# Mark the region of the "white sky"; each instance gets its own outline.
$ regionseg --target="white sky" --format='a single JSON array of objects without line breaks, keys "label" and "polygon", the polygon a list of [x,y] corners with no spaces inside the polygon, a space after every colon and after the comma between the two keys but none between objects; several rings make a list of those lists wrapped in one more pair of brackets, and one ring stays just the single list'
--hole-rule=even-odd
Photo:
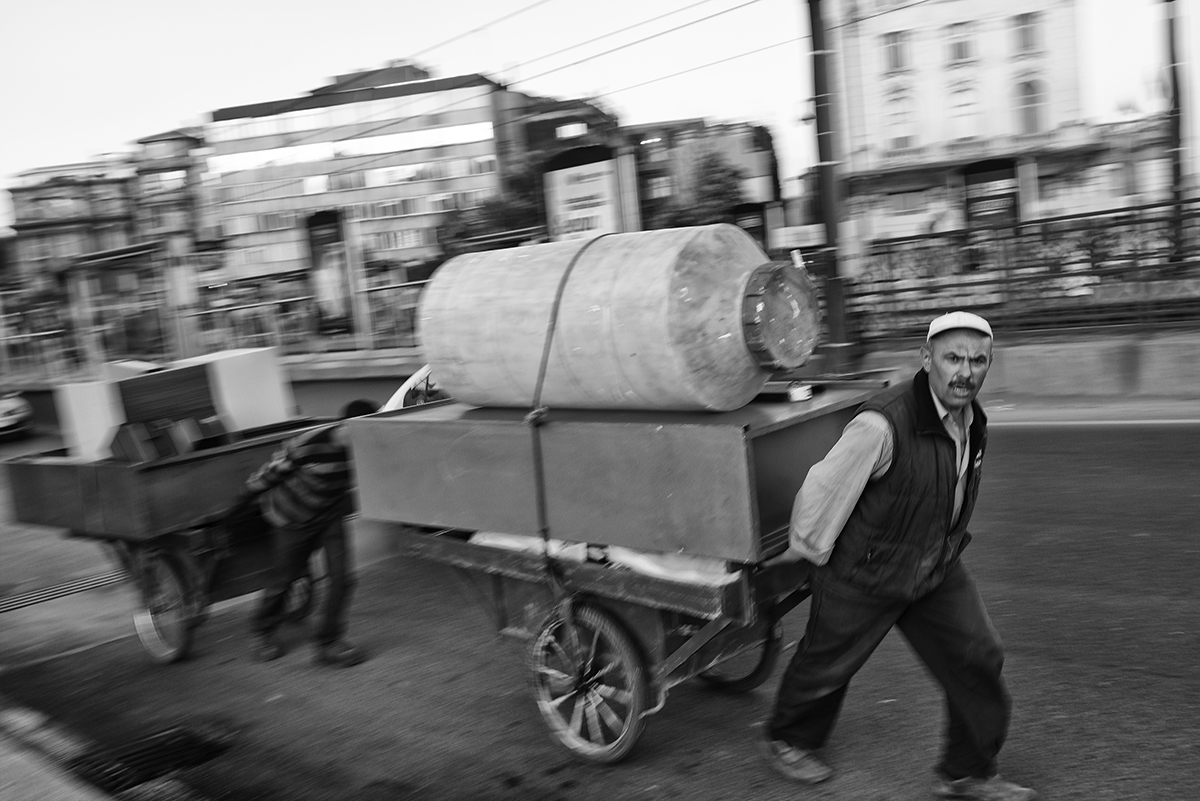
[{"label": "white sky", "polygon": [[[392,59],[412,58],[442,76],[479,72],[511,83],[515,89],[550,96],[597,96],[625,125],[689,117],[760,122],[773,130],[784,177],[800,173],[814,160],[813,129],[800,123],[811,88],[806,0],[510,0],[204,0],[0,0],[0,187],[26,169],[86,160],[100,153],[128,149],[135,139],[201,121],[216,108],[294,97],[323,84],[335,74],[380,66]],[[1147,87],[1164,61],[1163,0],[1077,0],[1082,25],[1083,101],[1087,118],[1107,118],[1123,98],[1146,107]],[[1200,0],[1176,0],[1188,18],[1182,58],[1200,47],[1200,12],[1185,9]],[[0,193],[0,226],[12,220],[7,193]],[[663,15],[661,19],[587,45],[590,40]],[[676,31],[603,55],[606,51],[678,26]],[[1194,58],[1184,78],[1200,84]]]}]

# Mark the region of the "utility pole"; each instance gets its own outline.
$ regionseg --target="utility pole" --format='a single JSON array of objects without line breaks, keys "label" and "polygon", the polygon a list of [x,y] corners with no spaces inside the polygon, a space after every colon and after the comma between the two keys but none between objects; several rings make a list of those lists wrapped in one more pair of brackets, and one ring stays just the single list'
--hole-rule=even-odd
[{"label": "utility pole", "polygon": [[838,218],[837,189],[834,171],[834,136],[831,119],[832,99],[829,88],[828,65],[832,54],[826,47],[825,29],[819,0],[807,0],[812,46],[812,60],[818,153],[818,182],[825,239],[825,246],[820,260],[824,289],[826,317],[830,339],[829,349],[833,371],[839,373],[848,372],[850,361],[850,344],[846,336],[844,294],[838,263]]},{"label": "utility pole", "polygon": [[1172,196],[1173,202],[1171,232],[1172,246],[1170,260],[1172,264],[1177,265],[1182,261],[1183,240],[1183,159],[1181,95],[1179,83],[1179,62],[1176,43],[1176,22],[1177,6],[1175,0],[1166,0],[1166,16],[1170,90],[1169,130],[1172,171]]}]

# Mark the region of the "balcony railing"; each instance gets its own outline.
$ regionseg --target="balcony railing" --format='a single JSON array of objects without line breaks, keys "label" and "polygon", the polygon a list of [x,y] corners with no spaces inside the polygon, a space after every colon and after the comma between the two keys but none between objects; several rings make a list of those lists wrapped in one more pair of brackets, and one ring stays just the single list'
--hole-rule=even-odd
[{"label": "balcony railing", "polygon": [[[855,154],[848,162],[849,173],[864,172],[922,163],[957,162],[1015,155],[1023,153],[1073,149],[1099,144],[1106,135],[1096,128],[1079,125],[1070,125],[1050,130],[1025,134],[973,137],[929,142],[910,147],[885,149],[881,151],[866,150]],[[1144,126],[1136,130],[1158,130],[1151,126]]]}]

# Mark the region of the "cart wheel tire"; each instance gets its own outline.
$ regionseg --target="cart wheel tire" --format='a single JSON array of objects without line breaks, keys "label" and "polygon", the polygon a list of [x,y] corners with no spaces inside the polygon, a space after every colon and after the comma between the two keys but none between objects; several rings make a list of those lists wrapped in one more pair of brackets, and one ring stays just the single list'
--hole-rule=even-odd
[{"label": "cart wheel tire", "polygon": [[325,587],[328,574],[323,548],[313,553],[309,560],[308,571],[306,575],[300,577],[290,585],[285,603],[284,615],[286,620],[297,623],[308,617],[317,606],[319,597]]},{"label": "cart wheel tire", "polygon": [[782,641],[783,635],[782,622],[778,621],[771,626],[767,639],[758,645],[730,658],[699,674],[700,679],[723,692],[733,694],[743,694],[755,689],[768,679],[775,667],[782,651]]},{"label": "cart wheel tire", "polygon": [[159,553],[148,558],[143,566],[144,581],[141,591],[144,608],[134,614],[135,629],[143,646],[153,660],[164,664],[176,662],[186,657],[190,649],[195,627],[193,623],[195,605],[192,601],[186,572],[178,557],[167,553]]},{"label": "cart wheel tire", "polygon": [[573,649],[565,621],[558,611],[550,616],[533,642],[530,651],[533,691],[538,708],[553,737],[577,756],[596,763],[615,763],[624,758],[634,746],[643,728],[647,694],[646,672],[642,657],[630,637],[611,615],[596,607],[584,605],[574,609],[571,615],[577,649]]}]

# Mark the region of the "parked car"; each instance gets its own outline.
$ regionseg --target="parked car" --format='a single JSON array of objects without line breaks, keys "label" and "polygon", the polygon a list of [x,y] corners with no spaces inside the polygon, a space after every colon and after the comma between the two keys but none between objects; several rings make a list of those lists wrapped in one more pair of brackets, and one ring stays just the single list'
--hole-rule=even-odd
[{"label": "parked car", "polygon": [[414,406],[451,397],[435,383],[431,376],[432,365],[426,364],[404,382],[388,401],[381,407],[380,411],[385,411]]},{"label": "parked car", "polygon": [[6,392],[0,395],[0,439],[17,438],[29,434],[32,428],[33,416],[33,409],[29,402],[21,396],[21,392]]}]

